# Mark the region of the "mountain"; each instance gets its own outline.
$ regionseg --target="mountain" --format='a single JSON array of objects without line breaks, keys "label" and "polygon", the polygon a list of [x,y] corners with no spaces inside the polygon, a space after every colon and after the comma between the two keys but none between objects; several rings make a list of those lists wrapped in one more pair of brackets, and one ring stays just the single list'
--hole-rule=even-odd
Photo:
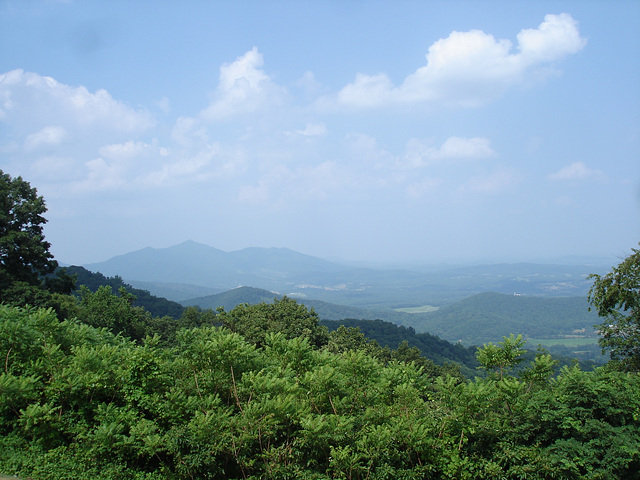
[{"label": "mountain", "polygon": [[503,335],[513,334],[522,334],[526,338],[542,339],[557,338],[578,338],[597,337],[593,325],[599,322],[599,318],[595,312],[590,311],[586,297],[548,297],[500,294],[492,292],[485,292],[462,300],[433,312],[429,312],[416,317],[410,324],[418,331],[427,331],[448,340],[479,344],[491,341],[499,341]]},{"label": "mountain", "polygon": [[281,298],[281,295],[267,290],[250,287],[238,287],[225,292],[191,299],[180,302],[183,306],[197,306],[203,309],[210,309],[215,310],[221,307],[229,311],[239,304],[248,303],[246,304],[271,303],[276,298]]},{"label": "mountain", "polygon": [[239,251],[227,252],[191,241],[163,249],[147,248],[115,257],[104,262],[85,265],[87,269],[109,276],[120,275],[130,284],[147,289],[154,294],[181,301],[213,293],[226,291],[244,285],[268,290],[306,301],[317,300],[351,307],[390,311],[400,307],[446,306],[473,295],[488,291],[509,294],[514,293],[543,296],[585,296],[591,284],[587,276],[591,273],[605,273],[609,268],[595,265],[551,265],[524,263],[426,268],[417,264],[415,268],[377,268],[345,265],[302,254],[285,248],[247,248]]},{"label": "mountain", "polygon": [[266,288],[299,282],[301,277],[314,278],[328,274],[335,274],[345,269],[343,266],[283,248],[249,248],[232,252],[226,252],[190,240],[171,247],[159,249],[147,248],[111,258],[104,262],[85,265],[87,269],[107,275],[119,275],[130,281],[177,283],[184,283],[216,289],[227,289],[242,285],[260,285]]}]

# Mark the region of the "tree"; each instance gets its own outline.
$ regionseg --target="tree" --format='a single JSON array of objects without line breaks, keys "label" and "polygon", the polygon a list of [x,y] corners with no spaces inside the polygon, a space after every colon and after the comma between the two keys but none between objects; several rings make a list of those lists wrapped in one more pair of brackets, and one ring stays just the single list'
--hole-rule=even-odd
[{"label": "tree", "polygon": [[589,301],[593,306],[600,317],[606,319],[600,324],[596,325],[601,335],[599,343],[604,352],[609,350],[613,361],[621,366],[623,370],[640,371],[640,249],[632,249],[632,253],[617,266],[604,276],[594,274],[589,277],[595,279],[588,295]]},{"label": "tree", "polygon": [[338,354],[353,350],[357,350],[362,351],[375,358],[386,361],[391,358],[391,353],[390,349],[381,347],[376,340],[369,339],[361,332],[359,327],[346,327],[342,324],[338,329],[329,333],[328,342],[325,348],[332,353]]},{"label": "tree", "polygon": [[287,338],[293,338],[301,336],[306,337],[313,346],[320,347],[326,344],[328,340],[328,333],[326,327],[320,326],[318,316],[313,309],[309,310],[303,305],[285,296],[281,299],[274,299],[273,303],[262,303],[253,305],[241,304],[228,312],[221,308],[218,311],[217,321],[221,322],[226,328],[243,336],[246,340],[259,346],[263,346],[268,333],[281,332]]},{"label": "tree", "polygon": [[482,368],[495,375],[500,379],[504,378],[505,374],[523,360],[521,357],[523,351],[522,347],[525,343],[520,333],[516,338],[512,333],[509,337],[503,337],[503,341],[496,345],[490,342],[477,351],[477,358]]},{"label": "tree", "polygon": [[[0,292],[5,291],[11,286],[19,283],[28,286],[40,285],[42,277],[55,271],[57,264],[49,250],[50,244],[44,240],[43,226],[47,221],[42,215],[47,211],[43,197],[37,195],[37,190],[19,176],[14,178],[0,170]],[[0,294],[0,302],[4,298]]]},{"label": "tree", "polygon": [[80,299],[78,303],[77,314],[79,319],[86,324],[99,328],[104,327],[116,334],[120,333],[134,340],[141,340],[145,335],[145,328],[152,316],[142,308],[133,306],[135,296],[127,291],[124,287],[120,287],[117,295],[113,294],[112,288],[107,285],[99,287],[97,291],[93,292],[83,285],[80,289]]}]

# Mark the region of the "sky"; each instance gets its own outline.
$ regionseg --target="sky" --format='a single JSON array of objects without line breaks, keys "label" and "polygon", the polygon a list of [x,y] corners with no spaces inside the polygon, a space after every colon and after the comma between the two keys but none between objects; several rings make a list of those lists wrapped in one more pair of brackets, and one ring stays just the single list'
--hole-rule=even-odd
[{"label": "sky", "polygon": [[164,248],[191,239],[229,252],[248,247],[284,247],[322,258],[369,262],[544,261],[569,255],[612,258],[612,266],[640,242],[640,1],[300,1],[0,0],[0,170],[28,181],[47,202],[45,235],[58,262],[73,264],[97,262],[145,247]]}]

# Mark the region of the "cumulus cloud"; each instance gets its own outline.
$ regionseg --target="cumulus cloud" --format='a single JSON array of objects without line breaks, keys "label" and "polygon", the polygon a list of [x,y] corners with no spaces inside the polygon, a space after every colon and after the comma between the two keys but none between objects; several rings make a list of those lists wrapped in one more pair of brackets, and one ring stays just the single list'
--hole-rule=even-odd
[{"label": "cumulus cloud", "polygon": [[488,139],[479,137],[469,138],[463,138],[454,136],[447,139],[442,145],[434,154],[435,158],[485,158],[495,155],[490,146],[490,142]]},{"label": "cumulus cloud", "polygon": [[66,131],[63,127],[57,126],[48,126],[35,133],[28,135],[24,142],[24,147],[25,151],[30,152],[43,148],[53,147],[59,145],[64,139],[66,135]]},{"label": "cumulus cloud", "polygon": [[220,69],[219,82],[215,93],[213,102],[202,112],[202,118],[209,120],[220,120],[231,116],[259,111],[268,106],[281,104],[286,93],[284,89],[273,82],[261,67],[264,63],[262,54],[255,47],[231,63],[223,65]]},{"label": "cumulus cloud", "polygon": [[151,148],[151,145],[141,141],[133,141],[131,140],[124,143],[106,145],[100,148],[99,151],[102,156],[114,160],[131,160],[141,156],[142,155]]},{"label": "cumulus cloud", "polygon": [[85,177],[81,180],[74,183],[72,188],[76,192],[94,192],[115,189],[122,187],[127,183],[126,172],[126,165],[120,162],[114,161],[109,161],[100,157],[88,161],[83,164],[86,171]]},{"label": "cumulus cloud", "polygon": [[357,74],[354,82],[344,87],[336,96],[337,104],[353,107],[376,107],[394,104],[422,102],[439,102],[470,107],[484,104],[509,87],[522,82],[527,76],[535,74],[550,63],[560,60],[568,55],[578,53],[587,43],[580,35],[577,23],[568,13],[555,15],[547,15],[537,29],[524,29],[517,36],[518,43],[515,52],[511,40],[497,38],[479,30],[464,32],[454,31],[446,38],[437,41],[430,47],[426,56],[427,64],[406,77],[402,84],[395,86],[385,74],[367,75],[361,73]]},{"label": "cumulus cloud", "polygon": [[[176,119],[169,138],[164,138],[164,146],[155,138],[147,138],[157,133],[154,118],[144,110],[136,110],[115,99],[104,89],[93,93],[86,88],[65,85],[52,78],[17,70],[0,75],[0,122],[9,126],[0,149],[7,154],[4,167],[17,171],[28,169],[33,173],[32,180],[46,188],[48,183],[56,183],[55,196],[74,196],[116,189],[153,188],[206,179],[223,178],[242,173],[245,159],[230,142],[223,149],[218,142],[211,141],[206,121],[200,117],[180,117]],[[268,77],[251,69],[259,54],[255,50],[241,62],[224,67],[220,89],[233,93],[238,88],[231,79],[240,77],[259,90]],[[321,135],[325,127],[320,124],[309,124],[299,133],[305,135]]]},{"label": "cumulus cloud", "polygon": [[411,139],[407,144],[404,155],[400,159],[401,166],[405,168],[420,168],[434,163],[435,162],[450,159],[479,159],[491,157],[496,154],[490,146],[490,140],[486,138],[480,137],[467,138],[452,136],[445,140],[439,148],[431,144],[417,139]]},{"label": "cumulus cloud", "polygon": [[558,171],[549,175],[549,179],[557,181],[570,180],[581,180],[588,179],[601,178],[605,175],[601,171],[587,167],[583,162],[574,162],[572,164],[562,168]]},{"label": "cumulus cloud", "polygon": [[[36,140],[50,139],[63,129],[72,130],[105,129],[112,132],[131,133],[139,133],[156,124],[153,118],[148,112],[134,109],[112,98],[106,90],[99,90],[92,94],[85,86],[76,87],[63,84],[50,77],[43,76],[18,69],[0,75],[0,121],[10,123],[16,134],[32,134]],[[40,130],[34,132],[34,127]]]},{"label": "cumulus cloud", "polygon": [[185,178],[191,180],[206,180],[209,176],[208,168],[219,151],[218,145],[211,145],[207,148],[189,157],[183,157],[171,158],[166,161],[161,163],[160,168],[147,172],[137,179],[138,183],[148,186],[164,186],[183,182]]}]

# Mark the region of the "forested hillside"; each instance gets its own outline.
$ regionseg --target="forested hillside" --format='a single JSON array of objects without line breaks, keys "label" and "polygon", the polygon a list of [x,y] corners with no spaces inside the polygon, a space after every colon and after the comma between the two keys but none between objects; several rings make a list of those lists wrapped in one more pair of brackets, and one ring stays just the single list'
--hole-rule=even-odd
[{"label": "forested hillside", "polygon": [[452,341],[462,341],[468,344],[479,344],[500,339],[505,331],[522,334],[530,338],[545,338],[575,335],[596,337],[596,333],[593,326],[598,320],[597,313],[589,311],[589,304],[586,297],[542,297],[518,295],[509,295],[487,292],[470,297],[430,313],[416,315],[416,320],[410,324],[418,331],[427,331]]},{"label": "forested hillside", "polygon": [[356,479],[633,478],[640,467],[640,376],[605,368],[588,374],[577,367],[563,369],[555,379],[552,358],[542,355],[517,377],[509,373],[518,360],[521,342],[513,337],[500,345],[479,351],[478,358],[490,376],[469,382],[446,374],[427,375],[415,362],[381,361],[363,349],[330,350],[314,348],[304,336],[288,338],[283,333],[268,333],[259,347],[225,328],[209,326],[179,331],[174,348],[163,348],[152,338],[140,343],[70,320],[61,321],[50,311],[0,306],[0,355],[6,362],[0,377],[0,471],[34,479],[260,479],[305,478],[328,479]]},{"label": "forested hillside", "polygon": [[473,369],[478,366],[475,356],[476,348],[467,348],[460,344],[453,344],[428,333],[416,333],[414,329],[379,320],[364,320],[347,318],[342,320],[320,320],[321,324],[326,326],[331,331],[335,330],[342,325],[351,328],[358,328],[364,336],[375,340],[383,347],[395,348],[403,342],[407,342],[408,346],[418,348],[424,356],[438,364],[454,361]]},{"label": "forested hillside", "polygon": [[80,266],[71,266],[65,268],[67,274],[75,278],[76,288],[84,285],[94,292],[98,290],[100,286],[110,286],[115,293],[121,288],[125,288],[129,293],[135,296],[133,303],[136,306],[142,307],[154,316],[167,316],[175,318],[179,318],[184,312],[184,307],[180,304],[151,294],[146,290],[135,288],[124,282],[120,276],[106,277],[98,272],[94,273]]},{"label": "forested hillside", "polygon": [[[496,342],[501,339],[505,331],[522,334],[527,338],[535,339],[590,338],[595,346],[596,333],[593,326],[598,318],[595,312],[590,311],[586,295],[582,297],[548,297],[498,294],[491,291],[469,297],[453,304],[425,312],[418,308],[417,313],[389,310],[372,310],[335,304],[306,298],[298,300],[317,312],[322,320],[340,321],[344,319],[381,320],[413,329],[417,332],[433,334],[454,343],[461,341],[467,345],[479,345],[491,341]],[[283,296],[266,290],[249,287],[241,287],[222,293],[196,298],[181,303],[214,309],[220,306],[231,308],[241,303],[269,302]]]}]

